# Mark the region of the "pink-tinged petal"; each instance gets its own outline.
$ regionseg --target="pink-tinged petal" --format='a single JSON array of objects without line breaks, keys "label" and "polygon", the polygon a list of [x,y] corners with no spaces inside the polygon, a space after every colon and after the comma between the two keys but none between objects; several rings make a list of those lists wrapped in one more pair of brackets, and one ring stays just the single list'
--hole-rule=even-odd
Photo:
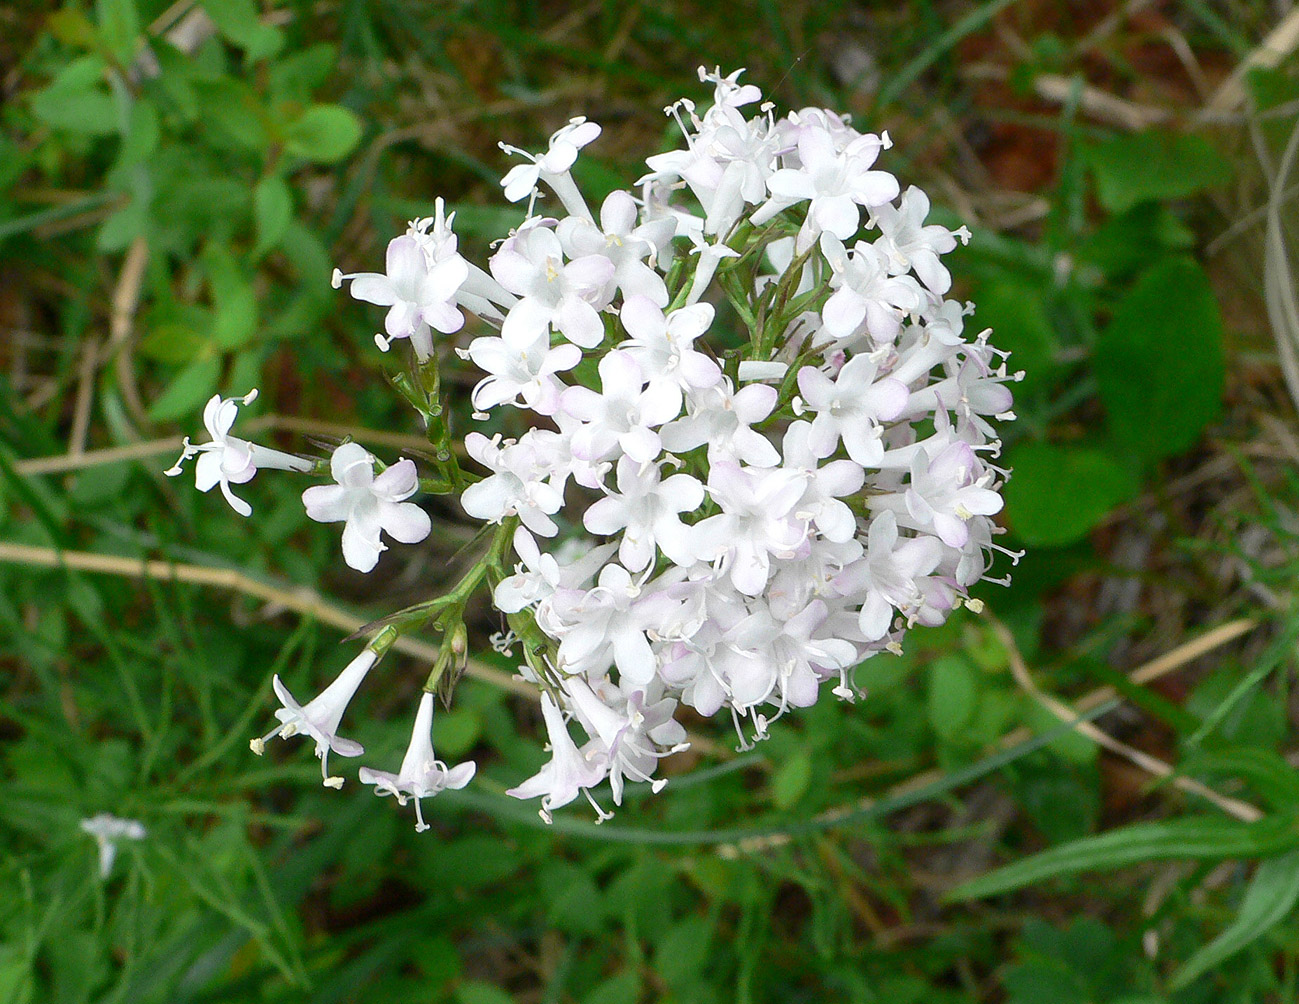
[{"label": "pink-tinged petal", "polygon": [[501,338],[511,346],[530,344],[547,331],[554,313],[552,308],[531,297],[525,297],[512,306],[506,315],[501,330]]},{"label": "pink-tinged petal", "polygon": [[869,408],[880,421],[890,421],[895,419],[905,411],[910,397],[910,392],[906,385],[899,381],[891,378],[884,378],[871,386],[864,396],[869,403]]},{"label": "pink-tinged petal", "polygon": [[499,521],[518,501],[516,491],[519,486],[518,479],[499,475],[490,477],[467,488],[461,495],[461,505],[469,516],[492,522]]},{"label": "pink-tinged petal", "polygon": [[648,426],[659,426],[678,417],[682,408],[683,398],[680,385],[660,380],[651,384],[640,396],[640,410],[642,422]]},{"label": "pink-tinged petal", "polygon": [[692,342],[710,327],[715,317],[715,310],[711,304],[699,303],[675,310],[667,319],[667,328],[675,341],[682,342]]},{"label": "pink-tinged petal", "polygon": [[223,474],[221,463],[221,450],[206,451],[199,454],[195,464],[195,474],[196,488],[202,492],[207,492],[222,480]]},{"label": "pink-tinged petal", "polygon": [[219,483],[222,494],[230,506],[240,515],[248,518],[252,512],[251,506],[245,501],[234,495],[230,488],[228,481],[222,479]]},{"label": "pink-tinged petal", "polygon": [[865,479],[864,470],[858,465],[850,461],[840,460],[831,462],[816,470],[816,482],[822,493],[837,498],[853,494],[863,487]]},{"label": "pink-tinged petal", "polygon": [[827,331],[836,338],[844,338],[856,331],[866,316],[866,305],[864,300],[858,293],[846,287],[842,287],[828,298],[822,309],[822,317]]},{"label": "pink-tinged petal", "polygon": [[637,213],[637,206],[631,195],[625,191],[616,190],[607,196],[600,210],[600,222],[602,230],[609,234],[629,234],[635,225]]},{"label": "pink-tinged petal", "polygon": [[424,306],[419,312],[419,316],[422,321],[436,330],[445,334],[453,334],[463,327],[465,320],[464,315],[448,302],[435,302]]},{"label": "pink-tinged petal", "polygon": [[532,191],[536,187],[539,175],[539,168],[533,163],[515,165],[502,179],[501,183],[507,200],[511,202],[518,202],[529,197]]},{"label": "pink-tinged petal", "polygon": [[697,389],[705,389],[716,386],[720,382],[722,375],[720,367],[711,359],[700,352],[691,351],[682,354],[678,368],[681,378],[691,387]]},{"label": "pink-tinged petal", "polygon": [[833,542],[842,543],[852,539],[856,532],[856,520],[852,511],[846,504],[835,499],[825,499],[815,519],[817,528],[825,538]]},{"label": "pink-tinged petal", "polygon": [[564,279],[573,284],[573,287],[583,292],[597,291],[613,280],[616,270],[614,263],[603,254],[593,254],[580,257],[568,263],[563,270]]},{"label": "pink-tinged petal", "polygon": [[381,306],[391,306],[399,299],[396,288],[388,277],[379,273],[360,273],[351,280],[350,290],[351,296],[357,300]]},{"label": "pink-tinged petal", "polygon": [[804,366],[798,371],[797,382],[801,395],[809,407],[815,410],[828,408],[836,392],[835,384],[823,373],[814,367]]},{"label": "pink-tinged petal", "polygon": [[917,275],[927,288],[940,296],[946,293],[951,287],[952,279],[949,270],[942,265],[937,254],[929,250],[922,250],[910,256],[911,264]]},{"label": "pink-tinged petal", "polygon": [[879,428],[862,423],[843,428],[841,434],[845,449],[851,459],[864,467],[876,467],[883,461],[884,449],[879,433]]},{"label": "pink-tinged petal", "polygon": [[633,572],[639,572],[648,567],[654,556],[655,550],[652,540],[647,536],[633,537],[629,532],[623,536],[619,546],[619,559],[627,569]]},{"label": "pink-tinged petal", "polygon": [[859,203],[867,207],[876,207],[890,202],[898,196],[899,186],[895,177],[887,172],[879,171],[868,171],[858,176],[853,187],[853,195]]},{"label": "pink-tinged petal", "polygon": [[629,397],[641,390],[645,382],[639,366],[631,354],[625,351],[610,351],[599,362],[598,369],[604,394],[613,397]]},{"label": "pink-tinged petal", "polygon": [[781,202],[794,203],[812,198],[816,193],[815,182],[802,170],[782,169],[774,172],[767,182],[767,186],[773,197]]},{"label": "pink-tinged petal", "polygon": [[235,401],[229,399],[223,400],[219,395],[215,395],[206,403],[204,411],[204,424],[211,438],[216,441],[225,440],[238,414],[238,407]]},{"label": "pink-tinged petal", "polygon": [[420,245],[412,236],[399,236],[389,242],[386,255],[386,273],[400,297],[412,296],[427,273],[427,261]]},{"label": "pink-tinged petal", "polygon": [[662,450],[661,440],[658,434],[643,426],[637,426],[620,436],[618,441],[625,454],[634,461],[641,464],[653,462]]},{"label": "pink-tinged petal", "polygon": [[600,344],[604,337],[604,326],[598,313],[592,305],[577,297],[569,296],[562,301],[556,320],[556,326],[569,341],[584,348],[594,348]]},{"label": "pink-tinged petal", "polygon": [[969,532],[966,522],[954,516],[939,512],[935,512],[933,519],[934,528],[940,540],[949,546],[955,548],[961,548],[968,542]]},{"label": "pink-tinged petal", "polygon": [[547,538],[554,537],[558,534],[558,526],[546,515],[534,509],[529,508],[521,510],[519,515],[522,523],[534,533]]},{"label": "pink-tinged petal", "polygon": [[390,466],[373,479],[372,492],[382,500],[392,502],[401,502],[410,497],[418,488],[418,473],[415,463],[408,459],[402,459]]},{"label": "pink-tinged petal", "polygon": [[634,295],[626,298],[619,314],[622,325],[629,336],[639,341],[646,341],[661,336],[665,327],[663,311],[647,297],[642,295]]},{"label": "pink-tinged petal", "polygon": [[689,527],[689,549],[702,560],[710,561],[727,552],[733,544],[734,520],[726,514],[719,514],[707,518]]},{"label": "pink-tinged petal", "polygon": [[431,531],[431,521],[428,513],[414,503],[404,502],[397,503],[380,501],[378,507],[378,522],[385,532],[400,543],[413,544],[425,540]]},{"label": "pink-tinged petal", "polygon": [[832,233],[841,240],[849,239],[860,228],[861,210],[851,197],[846,195],[822,196],[816,199],[811,214],[819,230]]},{"label": "pink-tinged petal", "polygon": [[384,548],[375,535],[366,532],[369,528],[363,525],[362,521],[352,518],[345,525],[342,535],[342,549],[346,564],[358,571],[369,572],[377,565],[380,553]]},{"label": "pink-tinged petal", "polygon": [[404,300],[398,300],[389,310],[385,317],[385,331],[390,338],[397,338],[410,337],[420,322],[418,308],[414,303]]},{"label": "pink-tinged petal", "polygon": [[616,534],[627,526],[626,503],[621,497],[607,497],[598,500],[588,507],[583,516],[583,523],[587,530],[594,534],[606,536]]},{"label": "pink-tinged petal", "polygon": [[315,521],[324,523],[348,520],[350,513],[350,507],[347,502],[347,491],[340,484],[333,485],[319,485],[310,487],[303,492],[302,499],[308,517]]},{"label": "pink-tinged petal", "polygon": [[819,128],[805,129],[800,135],[798,142],[799,159],[806,172],[814,173],[833,164],[839,159],[833,139],[827,130]]},{"label": "pink-tinged petal", "polygon": [[561,344],[548,351],[538,375],[545,376],[569,370],[576,366],[581,360],[581,351],[579,347],[573,344]]},{"label": "pink-tinged petal", "polygon": [[517,238],[508,240],[489,260],[489,267],[492,275],[506,290],[520,295],[524,294],[536,273],[536,266],[517,250]]},{"label": "pink-tinged petal", "polygon": [[466,761],[448,770],[444,784],[444,788],[456,790],[463,788],[472,780],[476,772],[476,763],[472,761]]},{"label": "pink-tinged petal", "polygon": [[875,641],[887,634],[893,618],[894,608],[879,592],[873,590],[867,594],[860,611],[858,625],[867,641]]},{"label": "pink-tinged petal", "polygon": [[759,384],[751,384],[741,389],[733,395],[733,409],[742,424],[751,425],[761,421],[768,417],[777,404],[780,395],[775,387]]},{"label": "pink-tinged petal", "polygon": [[469,272],[468,264],[458,254],[438,262],[421,282],[419,288],[421,303],[430,300],[450,300],[468,278]]},{"label": "pink-tinged petal", "polygon": [[579,385],[566,388],[560,397],[560,405],[563,412],[583,422],[595,422],[602,417],[604,409],[604,400],[600,395],[588,388]]},{"label": "pink-tinged petal", "polygon": [[702,484],[694,477],[684,474],[677,474],[671,476],[662,482],[658,490],[660,495],[668,501],[674,512],[688,512],[696,510],[702,503],[705,495]]},{"label": "pink-tinged petal", "polygon": [[751,466],[763,468],[776,466],[780,460],[779,452],[764,435],[754,430],[742,427],[735,432],[732,438],[732,444],[737,456]]},{"label": "pink-tinged petal", "polygon": [[368,487],[373,481],[373,457],[365,448],[354,442],[349,442],[339,446],[331,456],[331,474],[338,484],[349,487]]},{"label": "pink-tinged petal", "polygon": [[602,128],[598,123],[591,121],[585,121],[574,126],[566,127],[563,134],[563,141],[573,147],[580,149],[592,142],[602,134]]},{"label": "pink-tinged petal", "polygon": [[751,597],[760,595],[765,588],[769,577],[770,561],[767,551],[755,548],[749,541],[741,539],[735,546],[729,571],[732,584],[743,594]]}]

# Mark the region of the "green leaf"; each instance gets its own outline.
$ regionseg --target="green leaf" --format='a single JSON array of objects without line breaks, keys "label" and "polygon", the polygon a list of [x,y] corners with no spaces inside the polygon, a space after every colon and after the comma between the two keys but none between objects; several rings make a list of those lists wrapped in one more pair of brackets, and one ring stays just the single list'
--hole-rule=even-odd
[{"label": "green leaf", "polygon": [[257,302],[251,282],[225,247],[217,244],[209,244],[203,256],[209,282],[214,310],[213,337],[217,344],[226,349],[236,349],[242,347],[255,335],[257,327]]},{"label": "green leaf", "polygon": [[810,751],[805,748],[797,749],[777,767],[772,778],[771,789],[773,803],[782,810],[791,808],[800,800],[807,791],[812,777],[812,759]]},{"label": "green leaf", "polygon": [[973,717],[978,698],[978,685],[975,671],[963,656],[953,655],[940,658],[933,663],[929,677],[928,700],[928,717],[931,725],[940,738],[950,741],[959,737]]},{"label": "green leaf", "polygon": [[33,95],[30,100],[31,111],[38,120],[53,128],[89,135],[104,135],[116,132],[120,124],[116,102],[103,86],[104,63],[98,56],[85,56],[70,62],[46,88]]},{"label": "green leaf", "polygon": [[293,204],[291,192],[285,180],[278,175],[268,175],[256,185],[253,195],[254,219],[256,230],[256,244],[253,251],[253,256],[260,256],[275,247],[284,236],[293,213]]},{"label": "green leaf", "polygon": [[124,167],[140,164],[148,160],[157,150],[161,134],[160,120],[156,106],[148,99],[139,99],[132,105],[127,129],[118,155],[117,166]]},{"label": "green leaf", "polygon": [[122,64],[130,64],[134,60],[140,28],[139,19],[134,0],[96,0],[96,7],[100,38],[104,44]]},{"label": "green leaf", "polygon": [[136,351],[143,357],[171,364],[183,364],[189,362],[208,349],[210,343],[190,326],[176,322],[166,322],[156,326],[143,337]]},{"label": "green leaf", "polygon": [[274,55],[283,46],[283,33],[275,26],[262,23],[257,5],[251,0],[205,0],[203,5],[222,36],[244,51],[249,60],[258,60]]},{"label": "green leaf", "polygon": [[214,393],[220,373],[221,363],[220,358],[208,356],[196,360],[184,369],[152,403],[148,409],[149,417],[157,422],[189,416],[197,411],[199,406]]},{"label": "green leaf", "polygon": [[231,77],[195,81],[194,86],[204,127],[204,134],[223,147],[240,150],[265,150],[270,142],[265,120],[265,110],[255,92],[244,82]]},{"label": "green leaf", "polygon": [[1179,257],[1165,260],[1148,270],[1119,304],[1113,318],[1096,343],[1094,369],[1110,429],[1123,448],[1137,458],[1152,461],[1181,452],[1191,446],[1219,411],[1224,382],[1222,327],[1217,304],[1205,272],[1193,260]]},{"label": "green leaf", "polygon": [[285,130],[286,147],[289,152],[318,163],[331,163],[341,159],[351,152],[359,141],[362,133],[361,122],[354,112],[339,105],[313,105]]},{"label": "green leaf", "polygon": [[1114,214],[1124,212],[1142,201],[1176,199],[1228,182],[1233,174],[1231,163],[1206,140],[1199,136],[1155,131],[1119,136],[1084,149],[1083,154],[1096,180],[1098,197],[1103,207]]},{"label": "green leaf", "polygon": [[583,1004],[636,1004],[641,998],[641,983],[638,975],[634,970],[628,969],[604,980],[583,998]]},{"label": "green leaf", "polygon": [[1066,447],[1045,443],[1025,443],[1015,445],[1006,451],[1006,463],[1014,473],[1004,490],[1007,520],[1015,534],[1026,543],[1036,546],[1059,546],[1081,540],[1112,508],[1136,494],[1137,485],[1129,472],[1107,453],[1089,447]]},{"label": "green leaf", "polygon": [[958,886],[946,898],[957,901],[995,895],[1052,878],[1089,871],[1106,870],[1145,861],[1179,859],[1215,861],[1237,858],[1273,856],[1299,847],[1299,821],[1291,817],[1274,816],[1249,824],[1213,816],[1195,816],[1125,827],[1043,851]]},{"label": "green leaf", "polygon": [[976,312],[971,322],[974,331],[992,327],[997,348],[1011,353],[1010,364],[1012,369],[1025,371],[1027,381],[1031,382],[1054,365],[1055,345],[1054,325],[1047,314],[1043,286],[1013,280],[1002,280],[979,285]]},{"label": "green leaf", "polygon": [[1237,915],[1232,922],[1218,937],[1195,953],[1172,979],[1171,989],[1176,991],[1184,988],[1199,977],[1261,937],[1289,916],[1299,898],[1299,851],[1260,863],[1247,888]]},{"label": "green leaf", "polygon": [[456,991],[456,1001],[460,1004],[514,1004],[514,998],[503,990],[491,984],[481,981],[474,980],[463,983]]}]

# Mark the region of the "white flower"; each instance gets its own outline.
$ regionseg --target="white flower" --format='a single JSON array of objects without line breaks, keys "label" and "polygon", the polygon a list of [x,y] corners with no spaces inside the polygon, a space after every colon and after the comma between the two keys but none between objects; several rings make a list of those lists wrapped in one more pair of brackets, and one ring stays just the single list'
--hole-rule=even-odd
[{"label": "white flower", "polygon": [[951,274],[941,263],[939,256],[955,249],[958,238],[967,245],[971,235],[964,226],[953,232],[940,225],[923,225],[930,209],[930,200],[921,189],[911,186],[903,193],[898,208],[888,203],[875,208],[873,216],[883,235],[878,244],[886,254],[891,274],[903,274],[912,269],[929,290],[940,296],[951,288]]},{"label": "white flower", "polygon": [[909,276],[890,276],[886,254],[874,245],[858,242],[851,253],[846,252],[842,244],[831,235],[823,235],[820,248],[834,271],[829,284],[836,289],[827,300],[822,311],[825,332],[838,342],[850,344],[859,339],[864,321],[865,331],[877,344],[893,342],[898,336],[903,318],[907,313],[919,310],[925,298],[918,284]]},{"label": "white flower", "polygon": [[225,398],[215,395],[205,405],[203,420],[212,441],[193,446],[187,436],[183,443],[183,452],[173,467],[164,472],[168,476],[180,475],[185,460],[198,455],[195,467],[196,487],[204,493],[219,484],[223,495],[234,510],[245,517],[251,515],[251,505],[233,494],[229,485],[247,483],[260,468],[305,472],[312,469],[313,462],[270,448],[262,446],[228,435],[238,414],[237,401],[247,405],[256,399],[258,391],[254,389],[242,398]]},{"label": "white flower", "polygon": [[841,439],[850,458],[864,467],[876,466],[885,453],[880,438],[880,423],[897,418],[905,409],[909,395],[906,385],[887,377],[876,380],[878,366],[872,356],[862,354],[851,358],[833,380],[814,367],[802,367],[797,376],[799,388],[807,408],[817,413],[812,422],[808,441],[811,448],[821,457],[830,457]]},{"label": "white flower", "polygon": [[373,469],[374,457],[357,443],[344,443],[335,450],[331,459],[331,472],[337,484],[313,486],[304,491],[303,500],[308,517],[319,522],[346,521],[342,536],[342,548],[346,563],[357,571],[370,572],[387,546],[379,539],[381,530],[401,543],[416,543],[425,539],[431,531],[430,516],[415,503],[404,502],[418,490],[418,478],[414,462],[401,459],[376,477]]},{"label": "white flower", "polygon": [[[541,707],[548,732],[552,758],[538,773],[505,793],[522,800],[541,796],[540,816],[550,823],[552,811],[574,800],[581,792],[598,784],[607,776],[608,766],[607,759],[593,751],[588,755],[580,751],[568,732],[559,708],[550,694],[542,692]],[[601,819],[608,817],[587,794],[588,799],[597,810]]]},{"label": "white flower", "polygon": [[502,336],[515,345],[527,344],[553,326],[570,341],[584,348],[595,348],[604,338],[604,326],[597,310],[607,304],[606,288],[615,275],[615,264],[603,254],[588,254],[566,264],[558,236],[548,227],[537,224],[528,227],[505,241],[490,262],[492,274],[506,290],[519,296],[520,300],[510,308],[502,327]]},{"label": "white flower", "polygon": [[545,537],[554,537],[559,528],[550,517],[563,507],[562,493],[545,481],[531,437],[540,430],[532,430],[517,442],[508,441],[502,446],[499,435],[490,439],[479,433],[471,433],[465,437],[466,451],[474,460],[493,471],[492,475],[466,489],[461,496],[461,505],[470,516],[493,523],[500,523],[508,516],[517,514],[524,525],[533,532]]},{"label": "white flower", "polygon": [[871,523],[865,557],[848,567],[834,580],[834,587],[855,603],[860,603],[859,627],[868,642],[883,638],[890,628],[894,608],[908,614],[921,604],[923,598],[917,581],[936,570],[942,556],[942,547],[937,539],[927,534],[912,538],[900,538],[896,516],[886,510],[878,514]]},{"label": "white flower", "polygon": [[680,386],[670,382],[651,383],[648,388],[640,367],[629,352],[615,350],[607,353],[598,364],[602,392],[597,393],[583,386],[568,387],[561,396],[560,407],[566,414],[585,423],[572,437],[572,451],[575,457],[591,463],[611,458],[620,452],[641,464],[652,462],[662,450],[660,435],[655,429],[680,415],[683,399]]},{"label": "white flower", "polygon": [[316,743],[315,754],[321,761],[323,782],[326,787],[340,788],[344,778],[328,775],[327,756],[330,751],[346,757],[356,757],[365,753],[360,743],[337,736],[337,730],[347,706],[367,674],[378,659],[377,653],[367,648],[351,661],[329,686],[305,706],[299,704],[275,674],[272,682],[274,691],[284,707],[274,712],[281,724],[263,737],[251,740],[250,747],[257,755],[263,754],[266,741],[278,735],[284,739],[300,733],[308,734]]},{"label": "white flower", "polygon": [[542,331],[530,342],[517,346],[505,338],[479,337],[471,341],[466,354],[481,369],[490,374],[475,386],[470,400],[476,410],[486,411],[503,403],[518,403],[520,397],[524,405],[541,415],[552,415],[556,410],[564,386],[556,374],[573,368],[581,361],[581,350],[571,342],[551,347],[549,333]]},{"label": "white flower", "polygon": [[143,840],[147,834],[146,829],[139,821],[117,817],[108,813],[100,813],[92,817],[80,820],[80,828],[95,839],[98,845],[99,859],[99,872],[101,879],[106,879],[110,873],[117,851],[117,842],[124,839],[136,841]]},{"label": "white flower", "polygon": [[408,748],[397,774],[361,767],[359,773],[360,782],[374,785],[378,796],[392,794],[404,806],[408,797],[415,798],[416,832],[423,832],[430,828],[422,816],[421,799],[435,795],[445,789],[462,789],[473,779],[477,765],[471,760],[450,768],[435,756],[431,735],[435,695],[426,691],[422,695]]},{"label": "white flower", "polygon": [[[663,279],[644,259],[654,260],[659,250],[671,240],[675,227],[671,220],[662,219],[636,225],[637,208],[631,194],[616,189],[605,200],[601,209],[599,227],[581,216],[571,216],[561,221],[556,231],[562,245],[571,259],[576,260],[588,255],[600,255],[612,262],[615,268],[609,283],[621,292],[624,298],[638,295],[647,297],[659,307],[667,306],[668,294]],[[606,290],[605,299],[612,299],[612,290]]]},{"label": "white flower", "polygon": [[591,532],[602,535],[612,535],[622,531],[618,558],[629,571],[640,572],[652,563],[656,546],[677,566],[688,567],[693,561],[688,528],[681,520],[679,513],[697,510],[704,498],[703,487],[697,479],[685,474],[675,474],[661,481],[661,469],[655,464],[640,464],[628,455],[618,460],[616,477],[620,493],[611,492],[588,508],[583,518],[585,527]]},{"label": "white flower", "polygon": [[[432,352],[432,342],[429,326],[448,335],[463,327],[464,317],[455,305],[457,292],[469,276],[468,264],[453,250],[449,256],[431,263],[420,240],[416,236],[404,235],[390,240],[386,255],[386,273],[364,273],[344,274],[335,269],[333,284],[338,289],[344,280],[351,280],[350,292],[355,299],[390,308],[384,322],[388,339],[409,338],[419,359],[428,358]],[[380,348],[387,350],[387,341],[378,338]]]},{"label": "white flower", "polygon": [[513,167],[501,181],[505,197],[511,202],[518,202],[529,197],[535,189],[539,180],[550,180],[548,176],[565,175],[576,161],[579,150],[597,138],[601,132],[601,126],[582,117],[576,117],[550,137],[547,152],[536,156],[502,143],[501,148],[507,152],[526,157],[528,162]]}]

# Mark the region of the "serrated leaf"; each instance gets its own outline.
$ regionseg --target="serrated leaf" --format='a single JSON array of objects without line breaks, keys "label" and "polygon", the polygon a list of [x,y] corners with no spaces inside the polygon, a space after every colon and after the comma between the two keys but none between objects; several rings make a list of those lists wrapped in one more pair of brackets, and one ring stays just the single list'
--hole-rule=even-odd
[{"label": "serrated leaf", "polygon": [[308,109],[285,129],[286,148],[292,153],[318,163],[331,163],[341,159],[351,152],[360,140],[362,129],[359,118],[350,110],[338,105],[315,105]]},{"label": "serrated leaf", "polygon": [[221,361],[215,357],[204,357],[196,360],[179,373],[156,400],[148,408],[149,417],[157,422],[193,415],[215,390],[220,373]]},{"label": "serrated leaf", "polygon": [[293,208],[292,195],[286,182],[278,175],[268,175],[256,185],[253,195],[254,219],[256,231],[256,242],[253,252],[255,256],[263,254],[276,246],[284,236],[292,216]]},{"label": "serrated leaf", "polygon": [[1110,324],[1098,338],[1093,366],[1110,430],[1121,446],[1137,457],[1151,462],[1187,450],[1218,413],[1224,384],[1222,326],[1216,300],[1202,267],[1189,258],[1171,258],[1153,266],[1121,301]]},{"label": "serrated leaf", "polygon": [[1218,937],[1195,953],[1172,979],[1171,989],[1176,991],[1184,988],[1196,979],[1264,935],[1289,915],[1299,900],[1299,851],[1260,863],[1246,890],[1240,908],[1232,922]]},{"label": "serrated leaf", "polygon": [[1095,178],[1099,202],[1110,212],[1121,213],[1144,201],[1182,198],[1228,181],[1232,176],[1232,164],[1206,140],[1198,136],[1150,130],[1130,135],[1118,136],[1085,149],[1084,156]]},{"label": "serrated leaf", "polygon": [[1299,820],[1276,816],[1248,824],[1218,817],[1199,816],[1129,826],[1052,848],[962,884],[948,894],[948,900],[959,901],[995,895],[1055,877],[1089,871],[1106,870],[1145,861],[1179,859],[1216,861],[1237,858],[1273,856],[1299,847]]},{"label": "serrated leaf", "polygon": [[1125,468],[1102,450],[1085,447],[1067,447],[1044,443],[1019,443],[1006,451],[1006,463],[1014,472],[1003,491],[1006,504],[1006,517],[1012,529],[1025,543],[1037,546],[1061,546],[1081,539],[1115,507],[1135,494],[1138,485]]}]

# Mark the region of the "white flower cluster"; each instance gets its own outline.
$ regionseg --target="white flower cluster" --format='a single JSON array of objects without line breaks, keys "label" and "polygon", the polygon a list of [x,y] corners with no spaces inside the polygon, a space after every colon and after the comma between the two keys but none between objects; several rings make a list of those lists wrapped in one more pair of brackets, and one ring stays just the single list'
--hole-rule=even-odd
[{"label": "white flower cluster", "polygon": [[[483,470],[459,496],[464,510],[504,535],[482,573],[510,627],[498,647],[522,646],[525,676],[538,685],[553,759],[510,794],[540,800],[542,816],[584,794],[607,779],[619,805],[625,780],[654,782],[658,759],[685,747],[685,731],[673,717],[681,703],[708,717],[728,708],[744,746],[789,708],[813,705],[826,681],[839,698],[853,699],[852,668],[883,651],[896,652],[909,625],[941,623],[989,569],[1005,472],[992,465],[1001,448],[990,420],[1013,418],[1003,355],[962,329],[970,307],[945,298],[952,279],[941,258],[970,234],[926,223],[930,201],[876,165],[890,137],[859,132],[834,112],[811,108],[777,118],[756,87],[700,69],[715,94],[706,112],[684,99],[671,109],[684,132],[684,148],[652,157],[635,191],[615,191],[592,213],[570,171],[601,128],[579,117],[554,135],[544,153],[525,157],[502,181],[507,199],[528,204],[526,219],[497,246],[486,271],[464,260],[444,206],[389,243],[386,273],[334,274],[358,299],[389,308],[379,348],[409,338],[417,367],[437,367],[436,332],[452,336],[471,314],[491,329],[456,350],[485,374],[471,392],[475,417],[520,435],[468,433],[463,449]],[[343,543],[350,563],[374,565],[380,527],[399,540],[420,539],[429,525],[396,515],[414,487],[414,472],[379,474],[357,453],[333,461],[338,487],[308,490],[311,517],[348,521]],[[436,766],[427,742],[431,704],[427,695],[401,776],[367,772],[379,790],[416,796],[468,782],[474,765]],[[342,706],[299,708],[284,692],[280,735],[299,727],[316,737],[318,752],[355,755],[360,747],[334,736]],[[548,193],[563,207],[563,218],[533,213]]]}]

